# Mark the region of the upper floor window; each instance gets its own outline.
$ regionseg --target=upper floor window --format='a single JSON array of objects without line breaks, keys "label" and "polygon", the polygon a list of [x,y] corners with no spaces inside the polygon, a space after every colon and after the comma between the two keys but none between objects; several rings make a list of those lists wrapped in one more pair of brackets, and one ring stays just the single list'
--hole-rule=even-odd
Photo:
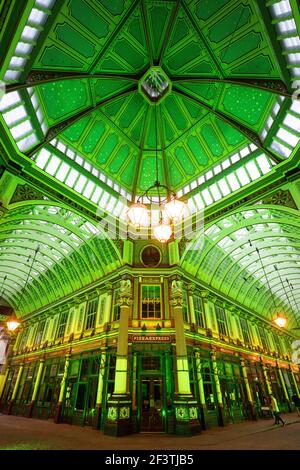
[{"label": "upper floor window", "polygon": [[22,350],[26,345],[28,339],[29,333],[29,327],[27,327],[27,329],[26,327],[22,333],[22,335],[19,346],[19,350]]},{"label": "upper floor window", "polygon": [[226,317],[224,309],[218,306],[216,306],[215,309],[216,313],[216,317],[218,326],[219,333],[223,335],[227,335],[227,328]]},{"label": "upper floor window", "polygon": [[243,337],[245,345],[246,344],[251,344],[250,334],[248,322],[244,318],[240,318],[240,323]]},{"label": "upper floor window", "polygon": [[142,318],[161,318],[161,289],[160,285],[143,285],[141,291],[141,308]]},{"label": "upper floor window", "polygon": [[43,320],[39,322],[38,325],[35,338],[35,345],[38,346],[40,345],[42,339],[45,326],[46,321],[44,320]]},{"label": "upper floor window", "polygon": [[292,351],[291,344],[291,340],[287,338],[284,339],[284,340],[287,353],[289,356],[291,353],[291,349]]},{"label": "upper floor window", "polygon": [[269,349],[269,346],[265,330],[262,327],[258,326],[258,329],[259,335],[263,349]]},{"label": "upper floor window", "polygon": [[116,289],[115,291],[114,289],[113,306],[113,321],[118,321],[120,318],[120,305],[118,304],[119,290],[120,289]]},{"label": "upper floor window", "polygon": [[89,301],[87,307],[86,325],[86,329],[90,329],[95,327],[96,318],[98,306],[98,298],[94,298]]},{"label": "upper floor window", "polygon": [[277,333],[273,333],[273,337],[274,343],[276,350],[277,353],[282,354],[283,350],[282,352],[282,346],[280,338],[275,334]]},{"label": "upper floor window", "polygon": [[68,315],[68,311],[65,311],[60,314],[58,325],[56,338],[63,338],[65,334],[66,324],[67,326]]},{"label": "upper floor window", "polygon": [[205,327],[204,314],[204,308],[203,304],[202,299],[195,295],[193,297],[194,312],[196,325],[197,325],[203,328]]}]

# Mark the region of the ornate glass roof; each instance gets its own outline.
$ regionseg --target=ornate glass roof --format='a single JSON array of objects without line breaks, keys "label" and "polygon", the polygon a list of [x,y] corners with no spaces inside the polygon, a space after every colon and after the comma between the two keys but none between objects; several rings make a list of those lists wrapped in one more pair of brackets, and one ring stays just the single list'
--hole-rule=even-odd
[{"label": "ornate glass roof", "polygon": [[228,216],[223,217],[205,229],[202,240],[198,233],[195,240],[190,243],[183,258],[182,266],[197,277],[221,292],[228,295],[241,304],[262,315],[271,321],[277,312],[287,314],[289,321],[288,328],[296,327],[300,320],[299,300],[300,292],[300,218],[297,210],[287,208],[259,205],[255,205],[243,210],[239,210]]},{"label": "ornate glass roof", "polygon": [[64,206],[45,201],[35,203],[29,202],[12,204],[8,213],[0,219],[0,278],[5,280],[1,289],[1,295],[7,303],[14,307],[19,315],[35,310],[75,291],[99,279],[104,275],[121,266],[120,255],[112,241],[108,239],[101,227]]}]

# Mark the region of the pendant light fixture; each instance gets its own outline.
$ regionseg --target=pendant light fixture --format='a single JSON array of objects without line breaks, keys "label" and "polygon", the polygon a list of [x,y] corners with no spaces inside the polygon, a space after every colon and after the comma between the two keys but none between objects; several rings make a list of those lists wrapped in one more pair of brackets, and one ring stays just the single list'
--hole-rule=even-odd
[{"label": "pendant light fixture", "polygon": [[[132,204],[127,212],[127,216],[130,223],[136,228],[147,227],[149,224],[149,215],[147,207],[143,202],[146,197],[150,204],[157,203],[158,199],[159,213],[159,220],[158,224],[154,225],[152,231],[153,236],[161,243],[166,243],[172,235],[173,230],[171,224],[181,219],[184,213],[186,206],[184,202],[177,198],[176,193],[166,186],[160,183],[158,171],[157,136],[157,116],[156,101],[154,105],[155,123],[155,147],[156,151],[155,155],[156,167],[156,181],[140,196],[138,198],[136,203]],[[155,189],[157,193],[157,196],[152,196]]]},{"label": "pendant light fixture", "polygon": [[127,215],[130,221],[135,228],[139,228],[147,225],[148,217],[148,212],[147,207],[143,204],[139,202],[137,202],[130,207],[127,213]]},{"label": "pendant light fixture", "polygon": [[172,227],[168,224],[164,222],[161,220],[158,225],[154,226],[153,231],[154,236],[158,241],[162,243],[166,243],[170,238],[172,234]]}]

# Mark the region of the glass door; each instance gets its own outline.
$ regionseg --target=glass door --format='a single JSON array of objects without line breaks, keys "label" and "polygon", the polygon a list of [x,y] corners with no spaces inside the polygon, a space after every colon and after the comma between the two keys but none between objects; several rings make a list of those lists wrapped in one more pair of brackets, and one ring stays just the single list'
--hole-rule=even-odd
[{"label": "glass door", "polygon": [[141,376],[141,391],[140,395],[141,399],[140,407],[141,415],[141,432],[163,432],[163,419],[162,415],[163,407],[163,378],[160,376]]}]

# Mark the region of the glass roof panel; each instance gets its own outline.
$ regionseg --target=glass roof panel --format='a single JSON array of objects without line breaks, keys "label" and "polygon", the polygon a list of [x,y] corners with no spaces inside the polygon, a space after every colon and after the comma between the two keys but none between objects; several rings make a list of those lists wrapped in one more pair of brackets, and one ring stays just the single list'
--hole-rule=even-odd
[{"label": "glass roof panel", "polygon": [[[48,147],[51,134],[58,135],[50,142],[65,156],[130,200],[141,194],[155,177],[155,151],[157,146],[161,184],[168,183],[174,191],[188,194],[202,184],[201,175],[208,181],[257,150],[257,136],[262,135],[270,145],[266,150],[278,156],[272,164],[290,156],[288,131],[279,127],[286,113],[280,113],[287,100],[276,93],[276,82],[282,78],[282,60],[278,61],[271,46],[269,28],[282,33],[278,40],[284,47],[296,46],[298,38],[292,11],[288,2],[277,2],[269,6],[274,21],[266,25],[254,5],[239,5],[241,18],[247,17],[247,33],[244,25],[238,24],[235,33],[239,38],[238,46],[229,42],[232,31],[222,36],[230,24],[217,15],[207,18],[206,24],[192,2],[178,12],[174,4],[167,2],[161,7],[167,17],[174,15],[168,33],[172,41],[166,41],[167,30],[162,32],[161,44],[165,44],[164,54],[160,55],[158,43],[155,54],[161,61],[160,67],[151,67],[153,62],[145,37],[155,37],[154,23],[142,20],[141,7],[138,3],[129,16],[130,1],[120,6],[117,15],[101,2],[85,2],[81,15],[74,20],[72,8],[56,2],[55,16],[48,22],[55,2],[46,0],[37,2],[23,14],[24,31],[16,31],[16,50],[10,49],[6,79],[15,82],[28,70],[28,60],[32,58],[31,71],[39,70],[40,87],[35,86],[34,77],[29,87],[22,90],[22,102],[18,118],[30,117],[20,129],[11,128],[12,136],[16,139],[20,138],[19,147],[26,155],[38,143]],[[163,77],[164,91],[157,94],[151,84],[152,96],[145,96],[143,88],[152,76]],[[89,183],[88,189],[79,179],[74,184],[83,197],[96,199]],[[185,54],[174,53],[182,47],[180,33],[182,24],[186,24],[186,40],[189,44]],[[214,192],[212,203],[227,195],[226,189],[220,191],[218,182],[212,180]],[[298,51],[283,56],[287,66],[297,65]],[[103,45],[99,41],[99,30],[92,25],[102,22],[105,17],[108,25],[103,32]],[[74,187],[71,178],[64,179],[61,166],[57,179],[68,188]],[[264,84],[253,87],[247,80],[254,79],[253,70],[258,71],[258,80],[267,80]],[[201,47],[201,61],[195,51],[199,46],[199,30],[204,32],[205,40]],[[236,15],[236,4],[227,5],[226,15]],[[232,190],[236,190],[239,186],[233,175],[228,179]],[[247,177],[245,171],[240,170],[241,186],[247,185]],[[71,77],[79,72],[90,74],[89,78]],[[152,7],[151,0],[146,5],[146,18]],[[224,46],[227,54],[220,54],[220,40]],[[152,99],[159,99],[155,114]],[[67,72],[69,77],[62,80],[56,78]],[[13,114],[8,114],[9,126],[13,121]],[[157,136],[156,117],[161,131]],[[278,130],[278,142],[272,138]],[[291,73],[297,73],[297,68],[291,67]],[[290,142],[294,145],[296,137],[292,136]],[[12,101],[18,92],[11,92]],[[190,15],[194,18],[194,24],[189,21]],[[18,133],[27,130],[28,136]],[[254,179],[263,176],[255,173]],[[169,78],[178,76],[180,80]]]},{"label": "glass roof panel", "polygon": [[[120,259],[117,251],[111,240],[107,240],[102,236],[98,244],[101,251],[95,251],[92,245],[93,237],[97,236],[102,229],[83,217],[62,207],[49,204],[39,205],[30,203],[18,207],[12,207],[9,212],[0,219],[0,239],[1,265],[6,266],[8,280],[13,287],[11,292],[6,292],[7,300],[11,302],[18,312],[22,313],[52,302],[51,295],[62,296],[81,286],[82,278],[76,272],[84,274],[85,283],[92,282],[97,274],[107,272],[111,263],[120,264]],[[14,283],[14,279],[21,273],[24,280],[28,278],[25,294],[20,293],[20,284]],[[34,303],[29,293],[33,288],[33,278],[41,286],[41,290]],[[18,305],[18,299],[23,294],[24,306]],[[55,293],[48,289],[49,283],[56,286]],[[3,278],[3,273],[0,269],[0,279]]]},{"label": "glass roof panel", "polygon": [[[278,207],[271,208],[261,207],[252,207],[226,217],[211,225],[205,232],[205,245],[198,248],[196,238],[191,244],[186,253],[182,263],[183,267],[188,270],[192,259],[197,259],[197,276],[242,304],[249,307],[267,319],[272,319],[272,312],[281,306],[289,320],[288,328],[292,328],[300,323],[300,313],[295,302],[291,302],[287,285],[293,284],[293,279],[300,279],[300,218],[295,210]],[[263,299],[267,292],[272,302],[272,309]],[[300,283],[293,288],[293,293],[300,296]],[[240,227],[240,220],[244,220],[245,227]]]}]

